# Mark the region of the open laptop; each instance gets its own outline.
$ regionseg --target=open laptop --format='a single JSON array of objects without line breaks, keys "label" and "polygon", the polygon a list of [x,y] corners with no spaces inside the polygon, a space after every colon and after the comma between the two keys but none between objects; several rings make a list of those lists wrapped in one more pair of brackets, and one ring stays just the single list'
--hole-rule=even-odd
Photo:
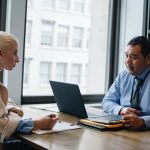
[{"label": "open laptop", "polygon": [[115,122],[116,121],[121,120],[121,116],[117,115],[109,115],[105,113],[100,113],[95,114],[94,112],[89,114],[86,110],[81,94],[80,90],[78,85],[74,84],[67,83],[54,81],[50,81],[50,83],[55,99],[56,102],[59,110],[61,112],[72,115],[82,118],[88,118],[96,120],[100,122],[101,121],[106,123],[110,123],[113,121],[114,124]]}]

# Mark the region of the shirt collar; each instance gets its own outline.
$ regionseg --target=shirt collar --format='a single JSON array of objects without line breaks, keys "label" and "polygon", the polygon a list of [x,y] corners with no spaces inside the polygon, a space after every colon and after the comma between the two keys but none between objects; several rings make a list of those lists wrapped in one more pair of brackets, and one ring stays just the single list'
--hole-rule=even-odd
[{"label": "shirt collar", "polygon": [[146,77],[148,72],[150,73],[150,64],[142,73],[137,76],[139,78],[144,80],[145,79],[145,75]]}]

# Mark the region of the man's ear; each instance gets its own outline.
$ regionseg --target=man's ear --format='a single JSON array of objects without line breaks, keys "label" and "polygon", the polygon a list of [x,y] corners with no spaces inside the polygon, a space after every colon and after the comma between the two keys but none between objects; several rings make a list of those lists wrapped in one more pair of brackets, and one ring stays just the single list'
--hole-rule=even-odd
[{"label": "man's ear", "polygon": [[150,65],[150,53],[146,56],[147,62],[147,64]]}]

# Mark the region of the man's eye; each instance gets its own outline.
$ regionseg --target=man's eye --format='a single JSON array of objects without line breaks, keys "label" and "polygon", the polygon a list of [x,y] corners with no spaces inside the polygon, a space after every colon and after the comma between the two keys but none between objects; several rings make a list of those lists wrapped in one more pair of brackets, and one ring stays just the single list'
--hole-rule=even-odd
[{"label": "man's eye", "polygon": [[131,56],[132,61],[133,60],[137,59],[137,57],[133,56]]}]

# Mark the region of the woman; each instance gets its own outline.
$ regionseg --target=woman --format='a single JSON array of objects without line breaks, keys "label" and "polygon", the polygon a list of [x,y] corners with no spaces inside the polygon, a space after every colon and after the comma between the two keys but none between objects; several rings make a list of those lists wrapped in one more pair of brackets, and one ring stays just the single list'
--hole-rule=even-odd
[{"label": "woman", "polygon": [[[23,111],[18,107],[16,105],[12,100],[8,98],[8,91],[6,87],[1,83],[0,84],[0,141],[2,144],[4,140],[9,139],[14,132],[16,132],[27,133],[27,134],[32,132],[32,130],[41,129],[52,129],[58,119],[56,115],[52,114],[48,116],[45,116],[36,120],[30,119],[32,118],[26,119],[21,119],[21,118],[23,115]],[[19,58],[17,54],[18,50],[18,41],[15,36],[6,32],[0,31],[0,70],[4,69],[8,70],[12,70],[19,61]]]}]

